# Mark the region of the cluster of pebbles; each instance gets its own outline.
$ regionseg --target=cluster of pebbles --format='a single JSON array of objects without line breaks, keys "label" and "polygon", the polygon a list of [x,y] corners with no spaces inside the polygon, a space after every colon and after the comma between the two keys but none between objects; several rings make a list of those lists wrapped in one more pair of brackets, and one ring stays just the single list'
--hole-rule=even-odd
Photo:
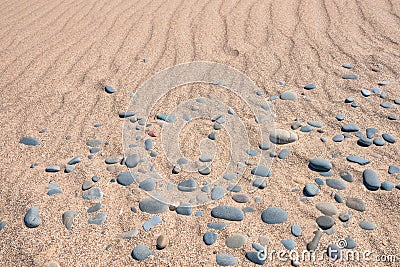
[{"label": "cluster of pebbles", "polygon": [[[353,174],[346,170],[336,170],[331,162],[324,158],[311,158],[308,163],[308,168],[320,176],[311,183],[305,184],[300,201],[311,200],[323,190],[334,190],[333,202],[317,202],[315,207],[322,215],[315,218],[316,226],[314,236],[307,244],[307,250],[316,250],[321,239],[325,235],[330,235],[336,232],[334,226],[339,222],[348,223],[354,212],[368,212],[366,202],[362,199],[355,197],[344,198],[341,193],[345,191],[349,183],[358,182]],[[208,230],[202,236],[203,241],[208,247],[217,242],[219,234],[230,223],[246,220],[246,213],[255,213],[254,209],[250,207],[241,208],[220,205],[212,208],[210,216],[216,220],[207,224]],[[381,132],[375,128],[367,128],[363,131],[355,123],[345,123],[332,138],[332,142],[342,142],[346,139],[355,136],[359,139],[354,144],[363,147],[392,145],[396,142],[395,133]],[[143,231],[149,231],[163,221],[162,212],[172,211],[184,216],[192,216],[194,207],[186,203],[175,205],[168,205],[163,200],[149,197],[140,201],[138,205],[140,212],[152,214],[152,218],[142,224]],[[103,193],[97,184],[99,177],[94,176],[81,184],[82,198],[94,204],[87,209],[89,224],[102,225],[107,219],[107,214],[101,212]],[[269,136],[269,141],[279,147],[298,141],[300,136],[295,131],[306,132],[323,131],[322,123],[314,121],[304,122],[298,119],[291,125],[291,129],[276,129]],[[346,159],[351,164],[358,164],[366,167],[362,174],[362,183],[368,191],[400,189],[400,185],[388,180],[383,181],[375,170],[366,166],[371,162],[357,155],[348,155]],[[128,170],[120,173],[109,181],[127,187],[138,181],[133,170],[138,169],[142,160],[137,154],[125,157],[107,157],[104,162],[107,167],[117,164],[125,165]],[[237,203],[247,203],[251,201],[250,195],[245,193],[240,185],[231,185],[226,188],[219,186],[210,187],[206,185],[201,188],[202,193],[197,196],[198,200],[207,195],[213,200],[218,200],[224,197],[227,192],[232,192],[232,199]],[[268,225],[281,224],[291,216],[282,208],[271,205],[261,212],[260,220]],[[269,243],[260,237],[260,243],[252,243],[253,250],[245,253],[244,258],[256,264],[266,264],[265,247]],[[260,165],[251,169],[250,173],[255,176],[252,186],[263,190],[267,185],[267,179],[274,176],[267,166]],[[24,217],[25,227],[34,228],[39,227],[42,222],[39,204],[28,209]],[[282,247],[290,251],[296,248],[296,239],[303,234],[300,223],[292,225],[288,231],[293,237],[281,240]],[[333,259],[340,258],[342,249],[352,249],[356,247],[356,241],[351,237],[347,237],[343,247],[331,243],[327,248],[328,256]],[[149,248],[148,244],[138,244],[133,247],[131,257],[139,262],[158,254]],[[232,234],[224,240],[226,247],[234,249],[241,248],[247,243],[246,235]],[[216,253],[215,260],[219,266],[233,266],[238,264],[237,258],[229,253]],[[147,132],[149,137],[140,140],[152,158],[157,156],[152,140],[158,133],[152,130]],[[178,183],[177,187],[180,192],[193,192],[200,186],[195,179],[191,178]],[[66,210],[62,215],[61,223],[69,230],[73,230],[74,218],[79,214],[73,210]],[[90,153],[89,158],[100,151],[104,141],[97,139],[91,139],[86,142]],[[371,97],[375,94],[384,100],[388,98],[386,93],[380,88],[373,88],[372,90],[362,89],[360,93],[362,97]],[[286,101],[296,101],[298,96],[293,92],[287,91],[277,96],[268,97],[269,102],[279,99]],[[139,188],[149,192],[155,189],[157,180],[151,177],[138,183]],[[65,163],[64,174],[73,172],[75,166],[84,160],[80,155]],[[51,196],[63,193],[58,182],[51,180],[47,188],[47,194]],[[261,142],[256,150],[249,148],[246,153],[251,156],[257,156],[260,151],[270,150],[271,144],[267,142]],[[119,118],[128,119],[133,123],[138,123],[138,128],[144,127],[136,117],[134,112],[129,111],[119,114]],[[27,146],[40,146],[40,141],[34,137],[26,136],[20,139],[20,143]],[[169,245],[168,235],[160,235],[156,241],[156,249],[161,250]],[[140,229],[133,229],[116,236],[122,239],[130,239],[139,235]],[[271,152],[270,156],[285,160],[292,151],[283,147],[278,154]],[[157,114],[155,119],[174,124],[176,117],[166,114]],[[376,228],[373,222],[359,220],[358,224],[361,229],[370,231]],[[400,168],[394,164],[387,167],[388,173],[400,180]],[[389,109],[400,104],[400,100],[386,101],[380,104],[380,108]],[[172,173],[180,173],[187,159],[181,158],[173,168]],[[212,119],[216,131],[222,127],[223,116],[219,115]],[[211,169],[205,165],[197,169],[201,175],[210,175]],[[58,166],[46,166],[45,172],[60,172],[62,168]],[[359,106],[352,97],[344,99],[344,104],[350,104],[355,108]],[[212,157],[203,154],[198,160],[203,163],[212,161]],[[342,79],[358,80],[359,76],[352,74],[345,74]],[[304,90],[316,90],[317,85],[311,83],[304,86]],[[235,174],[225,174],[223,178],[229,181],[237,178]],[[340,211],[334,203],[346,205],[348,210]],[[208,136],[211,141],[219,137],[217,131]],[[106,86],[105,91],[110,94],[116,92],[112,87]],[[346,120],[342,114],[337,114],[336,119],[341,122]],[[194,216],[208,216],[201,210],[195,212]],[[7,222],[1,221],[0,228],[3,232]],[[389,81],[379,82],[379,86],[389,85]],[[395,114],[390,114],[387,119],[396,120]],[[352,65],[344,64],[343,68],[352,69]],[[228,109],[227,114],[234,114],[234,109]],[[139,212],[135,207],[131,207],[132,212]],[[339,173],[338,178],[334,178],[335,172]],[[38,166],[35,162],[30,168]],[[322,143],[329,141],[321,138]],[[205,102],[206,98],[198,101]],[[293,266],[298,262],[292,261]],[[101,123],[94,126],[100,127]]]}]

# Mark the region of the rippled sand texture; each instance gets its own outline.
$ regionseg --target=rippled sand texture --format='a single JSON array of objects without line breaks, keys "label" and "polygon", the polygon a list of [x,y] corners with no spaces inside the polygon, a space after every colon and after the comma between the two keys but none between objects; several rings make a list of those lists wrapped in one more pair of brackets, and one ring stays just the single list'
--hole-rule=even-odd
[{"label": "rippled sand texture", "polygon": [[[340,170],[351,170],[356,178],[341,195],[345,197],[359,197],[367,202],[367,212],[354,212],[350,227],[346,228],[336,219],[336,235],[322,237],[321,248],[350,235],[363,250],[373,250],[380,254],[399,254],[399,190],[370,192],[364,189],[361,174],[365,167],[347,162],[346,156],[353,154],[368,158],[381,179],[399,183],[393,175],[389,176],[386,170],[389,164],[399,164],[399,142],[381,147],[357,147],[355,138],[334,144],[330,139],[340,132],[341,123],[334,118],[337,113],[345,114],[347,123],[356,123],[362,128],[375,127],[400,139],[399,122],[386,119],[389,114],[400,116],[398,104],[388,110],[378,106],[383,100],[376,96],[363,98],[359,89],[376,87],[379,81],[390,80],[391,84],[382,88],[388,95],[387,102],[399,98],[400,49],[400,1],[391,0],[355,1],[284,1],[280,0],[252,1],[106,1],[100,0],[24,1],[1,1],[0,40],[0,220],[7,220],[7,227],[0,232],[0,266],[42,266],[53,259],[63,266],[130,266],[134,265],[161,266],[215,265],[215,253],[229,253],[237,257],[239,266],[252,266],[243,256],[260,235],[269,236],[271,249],[282,250],[281,240],[290,238],[290,224],[300,223],[304,233],[296,240],[298,249],[303,250],[317,228],[315,220],[320,214],[314,206],[318,202],[334,202],[327,186],[312,202],[299,202],[299,196],[304,184],[318,176],[307,168],[309,159],[320,156],[332,160],[336,179]],[[86,140],[92,137],[110,141],[110,145],[103,149],[107,157],[123,155],[121,132],[123,121],[117,117],[128,106],[130,93],[152,75],[168,67],[193,60],[215,61],[235,67],[255,81],[268,97],[289,90],[298,93],[298,101],[275,101],[276,127],[288,129],[295,118],[322,122],[325,132],[310,134],[298,132],[300,141],[284,146],[293,152],[286,160],[275,160],[272,167],[273,174],[266,189],[256,191],[251,197],[260,197],[262,202],[248,204],[256,209],[255,213],[247,214],[243,222],[229,222],[214,245],[206,246],[202,240],[208,222],[217,221],[210,216],[211,209],[217,205],[245,206],[232,201],[230,194],[216,203],[194,210],[205,209],[205,214],[200,217],[178,215],[174,212],[162,213],[163,221],[160,225],[129,240],[116,239],[118,233],[140,227],[152,216],[141,212],[134,214],[129,210],[147,195],[135,186],[127,188],[107,182],[125,168],[119,165],[111,172],[107,171],[104,158],[97,154],[89,161]],[[102,212],[107,214],[106,224],[100,226],[88,225],[86,209],[91,205],[81,197],[81,184],[95,174],[100,177],[99,185],[104,193]],[[267,225],[261,221],[260,213],[268,206],[278,206],[289,212],[289,219],[281,225]],[[47,165],[65,166],[66,162],[78,154],[85,158],[71,174],[43,172]],[[37,229],[24,227],[23,218],[28,208],[39,205],[43,222]],[[133,260],[130,254],[134,246],[142,242],[157,253],[142,263]],[[224,239],[234,233],[250,234],[243,249],[230,249],[225,246]],[[61,216],[69,208],[79,213],[70,232],[62,225]],[[50,197],[45,192],[50,179],[57,181],[64,193]],[[162,251],[156,251],[155,244],[158,235],[163,233],[170,237],[170,245]],[[37,137],[42,145],[32,148],[17,143],[25,135]],[[364,231],[357,226],[360,220],[372,221],[378,228],[374,231]],[[354,96],[361,107],[353,108],[344,103],[344,98]],[[346,73],[355,73],[361,78],[357,81],[340,79]],[[104,92],[104,85],[111,85],[117,90],[112,96]],[[309,83],[317,83],[317,89],[306,91],[302,87]],[[345,62],[356,67],[349,71],[340,66]],[[344,204],[336,204],[340,212],[347,209]],[[33,169],[28,166],[37,161],[40,165]],[[101,128],[93,128],[94,123],[104,123]],[[285,87],[278,86],[278,81],[286,81]],[[291,193],[292,188],[299,188],[299,193]],[[324,144],[320,141],[321,136],[329,141]],[[173,94],[170,101],[179,101]],[[45,127],[46,133],[38,134]]]}]

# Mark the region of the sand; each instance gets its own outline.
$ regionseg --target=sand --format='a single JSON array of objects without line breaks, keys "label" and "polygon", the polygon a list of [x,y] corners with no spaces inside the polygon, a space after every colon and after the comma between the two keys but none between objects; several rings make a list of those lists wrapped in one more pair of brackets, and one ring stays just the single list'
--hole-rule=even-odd
[{"label": "sand", "polygon": [[[0,28],[0,126],[0,220],[7,221],[7,227],[0,232],[0,266],[42,266],[54,260],[62,266],[214,266],[216,253],[230,253],[238,259],[238,266],[253,266],[243,255],[260,236],[268,236],[271,249],[282,250],[281,239],[292,238],[289,227],[295,222],[303,227],[303,236],[296,238],[297,250],[303,250],[317,228],[315,220],[320,214],[314,206],[318,202],[334,202],[327,187],[311,202],[299,202],[300,194],[290,192],[294,187],[300,190],[318,175],[307,168],[308,161],[316,156],[332,160],[335,171],[350,170],[355,176],[355,183],[347,183],[347,190],[341,193],[345,197],[359,197],[367,202],[367,212],[354,212],[350,225],[347,229],[337,220],[336,227],[337,233],[331,236],[325,235],[320,244],[322,248],[344,237],[350,236],[356,239],[359,249],[375,251],[379,255],[399,254],[399,190],[368,192],[361,183],[361,174],[365,167],[347,162],[344,157],[354,154],[368,158],[382,181],[389,180],[398,184],[395,177],[387,174],[388,164],[399,164],[399,142],[381,147],[362,148],[355,144],[355,140],[337,144],[330,139],[340,132],[341,123],[334,118],[337,113],[344,114],[348,123],[357,123],[361,128],[374,127],[399,137],[399,121],[388,121],[387,114],[399,115],[399,105],[387,110],[379,107],[381,100],[376,96],[368,98],[361,97],[360,88],[372,89],[379,81],[390,80],[392,84],[382,88],[388,95],[388,102],[400,97],[399,89],[400,57],[399,51],[400,33],[400,1],[365,1],[135,1],[2,1]],[[135,185],[127,188],[107,182],[125,168],[117,164],[115,171],[107,172],[103,157],[98,152],[92,161],[87,159],[88,149],[85,142],[94,137],[111,143],[103,151],[107,157],[124,155],[121,132],[124,120],[118,118],[118,113],[125,111],[130,102],[130,94],[155,73],[178,64],[198,60],[212,61],[231,66],[244,73],[262,89],[267,97],[289,90],[298,93],[298,101],[275,101],[276,128],[288,129],[295,118],[323,122],[325,133],[299,133],[299,141],[283,146],[293,151],[286,160],[274,160],[267,188],[255,191],[250,197],[261,197],[261,202],[248,204],[257,210],[240,222],[230,222],[213,246],[206,246],[202,240],[209,221],[217,221],[210,216],[211,209],[217,205],[245,206],[233,201],[230,195],[214,203],[194,209],[206,211],[202,217],[182,216],[166,211],[161,224],[147,232],[141,230],[138,236],[128,241],[115,238],[121,232],[141,227],[152,216],[143,212],[132,213],[129,208],[148,196]],[[107,214],[106,224],[100,226],[89,225],[86,209],[92,205],[81,198],[81,184],[95,175],[100,177],[99,185],[104,193],[102,212]],[[267,206],[278,206],[289,212],[289,219],[283,224],[270,226],[262,222],[260,215]],[[84,159],[71,174],[47,173],[43,170],[49,165],[65,166],[66,162],[80,154]],[[30,229],[24,226],[23,218],[27,210],[34,205],[39,205],[43,222],[38,228]],[[157,254],[142,262],[136,262],[130,255],[133,248],[142,242]],[[228,249],[223,239],[235,233],[251,235],[242,249]],[[160,109],[202,93],[189,88],[170,95]],[[61,221],[62,214],[69,209],[78,211],[72,231],[66,230]],[[46,187],[51,179],[57,181],[64,193],[50,197],[46,195]],[[19,144],[19,139],[26,135],[38,138],[42,144],[34,148]],[[170,243],[164,250],[156,251],[156,239],[161,234],[169,235]],[[197,140],[203,136],[199,123],[200,133],[185,128],[181,137]],[[359,220],[369,220],[377,226],[376,230],[367,232],[358,227]],[[230,105],[240,111],[240,100],[224,92],[221,99],[231,99]],[[358,81],[341,80],[341,75],[353,72],[361,77]],[[361,107],[353,108],[343,102],[349,96],[354,96]],[[113,86],[117,91],[111,95],[104,92],[104,85]],[[308,83],[317,83],[317,88],[309,91],[302,89]],[[188,150],[188,157],[198,157],[195,146]],[[287,266],[288,262],[276,261],[265,265]],[[346,70],[340,66],[346,62],[356,67],[352,70]],[[216,164],[217,170],[227,155],[222,153]],[[335,204],[340,211],[348,209],[342,204]],[[327,137],[328,143],[321,143],[320,137]],[[102,123],[103,127],[93,128],[94,123]],[[279,86],[277,81],[285,81],[286,86]],[[376,263],[383,266],[400,263]],[[355,267],[366,263],[351,262]],[[28,168],[36,161],[39,167]],[[334,152],[339,158],[332,159]]]}]

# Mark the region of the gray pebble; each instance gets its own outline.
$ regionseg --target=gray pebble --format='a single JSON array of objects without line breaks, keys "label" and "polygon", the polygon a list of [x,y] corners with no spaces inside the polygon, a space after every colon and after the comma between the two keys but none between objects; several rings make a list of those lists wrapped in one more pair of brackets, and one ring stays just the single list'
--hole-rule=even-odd
[{"label": "gray pebble", "polygon": [[66,211],[62,216],[62,219],[63,223],[65,226],[67,230],[71,230],[73,225],[73,221],[75,217],[77,214],[77,212],[73,210],[68,210],[70,211]]},{"label": "gray pebble", "polygon": [[131,253],[132,258],[139,261],[146,260],[150,255],[154,255],[154,252],[149,249],[146,245],[142,244],[140,244],[133,249]]},{"label": "gray pebble", "polygon": [[211,212],[211,216],[215,218],[223,219],[231,221],[242,221],[244,218],[244,212],[239,209],[235,207],[229,206],[218,206],[214,208],[213,208]]},{"label": "gray pebble", "polygon": [[48,172],[58,172],[60,171],[60,167],[55,165],[51,166],[46,167],[45,171]]},{"label": "gray pebble", "polygon": [[91,224],[102,225],[105,221],[107,216],[105,216],[107,215],[103,213],[99,213],[94,216],[88,219],[88,223]]},{"label": "gray pebble", "polygon": [[363,212],[366,210],[366,206],[365,202],[361,199],[357,198],[348,198],[346,202],[346,206],[350,208],[358,211]]},{"label": "gray pebble", "polygon": [[134,174],[130,172],[122,172],[118,174],[117,178],[117,182],[122,185],[124,186],[128,186],[131,185],[136,179],[138,177]]},{"label": "gray pebble", "polygon": [[325,215],[330,216],[336,215],[338,213],[338,209],[337,208],[333,203],[326,202],[316,203],[316,208],[322,213]]},{"label": "gray pebble", "polygon": [[338,245],[334,244],[329,244],[326,251],[329,258],[329,259],[334,260],[332,261],[338,260],[342,258],[342,253],[341,249]]},{"label": "gray pebble", "polygon": [[140,157],[136,154],[133,154],[131,155],[126,158],[125,165],[129,168],[134,168],[138,165],[140,161]]},{"label": "gray pebble", "polygon": [[370,169],[367,169],[363,171],[363,182],[365,186],[368,190],[375,191],[379,189],[381,185],[377,174],[374,170]]},{"label": "gray pebble", "polygon": [[246,203],[250,201],[250,197],[246,194],[234,194],[232,197],[232,198],[235,202],[242,203]]},{"label": "gray pebble", "polygon": [[83,195],[82,193],[82,197],[86,200],[98,200],[102,198],[103,196],[103,194],[99,187],[94,187],[90,189],[86,191],[84,191]]},{"label": "gray pebble", "polygon": [[176,212],[176,213],[181,215],[190,216],[192,213],[192,207],[187,204],[181,204],[177,207]]},{"label": "gray pebble", "polygon": [[291,232],[295,237],[299,237],[301,235],[302,231],[301,227],[299,227],[301,226],[297,224],[293,224],[291,227]]},{"label": "gray pebble", "polygon": [[225,228],[227,226],[226,223],[214,222],[210,222],[212,223],[208,223],[207,226],[209,228],[216,230],[221,230]]},{"label": "gray pebble", "polygon": [[374,224],[368,221],[363,221],[359,222],[360,229],[361,227],[364,230],[375,230],[376,228]]},{"label": "gray pebble", "polygon": [[261,215],[262,221],[268,224],[279,224],[284,222],[287,220],[288,216],[287,212],[282,209],[278,207],[268,207],[267,209],[263,211]]},{"label": "gray pebble", "polygon": [[183,181],[178,184],[178,190],[180,191],[187,192],[191,192],[196,190],[197,188],[196,181],[194,179],[190,178],[190,179]]},{"label": "gray pebble", "polygon": [[322,230],[326,230],[332,227],[335,223],[334,219],[332,217],[328,216],[321,216],[317,218],[316,221],[318,225]]},{"label": "gray pebble", "polygon": [[291,151],[287,149],[283,149],[279,152],[278,157],[280,159],[285,159],[289,156],[290,152]]},{"label": "gray pebble", "polygon": [[101,209],[103,206],[101,203],[96,203],[87,210],[88,213],[92,213],[97,211]]},{"label": "gray pebble", "polygon": [[327,172],[332,168],[332,164],[327,160],[322,158],[313,158],[309,163],[309,168],[314,171],[321,172]]},{"label": "gray pebble", "polygon": [[218,235],[215,233],[208,231],[203,235],[203,240],[206,245],[212,245],[216,240]]},{"label": "gray pebble", "polygon": [[286,91],[280,94],[280,99],[283,100],[297,100],[297,96],[296,93],[290,91]]},{"label": "gray pebble", "polygon": [[163,218],[159,216],[155,216],[153,217],[149,220],[145,222],[142,226],[145,231],[147,231],[154,227],[160,223],[161,223],[162,219]]},{"label": "gray pebble", "polygon": [[345,190],[346,188],[346,184],[341,181],[341,180],[333,178],[329,178],[327,179],[326,180],[326,184],[330,187],[337,190]]},{"label": "gray pebble", "polygon": [[144,190],[147,191],[152,191],[155,187],[155,183],[153,179],[149,178],[148,178],[144,180],[139,183],[139,187]]},{"label": "gray pebble", "polygon": [[40,215],[39,207],[35,206],[34,206],[28,210],[24,218],[24,222],[27,227],[32,228],[38,227],[42,222]]},{"label": "gray pebble", "polygon": [[346,159],[351,162],[358,163],[360,165],[366,165],[370,163],[371,162],[361,157],[353,155],[351,155],[346,158]]},{"label": "gray pebble", "polygon": [[217,254],[216,257],[216,263],[220,266],[234,266],[238,263],[236,258],[230,254],[229,254],[223,253],[225,254]]},{"label": "gray pebble", "polygon": [[246,243],[246,239],[244,235],[238,234],[234,234],[226,239],[225,242],[226,246],[230,248],[240,248]]},{"label": "gray pebble", "polygon": [[153,198],[146,198],[148,199],[144,199],[139,202],[139,209],[143,212],[149,213],[152,214],[156,214],[161,213],[167,210],[167,208],[168,208],[166,204],[160,201]]},{"label": "gray pebble", "polygon": [[218,200],[222,198],[224,196],[225,192],[223,188],[219,186],[216,186],[212,189],[211,194],[211,199],[214,200]]}]

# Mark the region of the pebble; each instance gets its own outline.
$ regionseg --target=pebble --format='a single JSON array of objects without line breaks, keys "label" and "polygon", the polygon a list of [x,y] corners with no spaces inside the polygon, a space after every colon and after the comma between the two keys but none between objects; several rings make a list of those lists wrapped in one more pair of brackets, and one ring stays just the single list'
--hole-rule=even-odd
[{"label": "pebble", "polygon": [[258,155],[258,151],[257,150],[249,149],[245,151],[247,152],[246,153],[251,156],[253,156],[253,157]]},{"label": "pebble", "polygon": [[7,224],[6,221],[1,221],[0,224],[0,231],[4,229],[5,228]]},{"label": "pebble", "polygon": [[230,185],[227,187],[227,191],[234,192],[236,193],[242,191],[242,186],[238,185]]},{"label": "pebble", "polygon": [[392,191],[394,189],[395,185],[393,182],[389,181],[384,181],[381,185],[381,189],[387,191]]},{"label": "pebble", "polygon": [[342,257],[342,253],[341,249],[338,245],[334,244],[329,244],[331,245],[328,245],[326,252],[329,258],[330,259],[334,261],[336,260],[340,260]]},{"label": "pebble", "polygon": [[155,216],[153,217],[149,220],[145,222],[142,226],[145,231],[147,231],[154,227],[160,223],[161,223],[162,219],[163,218],[159,216]]},{"label": "pebble", "polygon": [[347,237],[346,239],[345,237],[346,244],[345,248],[348,249],[352,249],[356,247],[356,241],[352,238],[351,237]]},{"label": "pebble", "polygon": [[68,210],[70,211],[66,211],[62,216],[62,219],[63,223],[65,226],[67,230],[71,230],[73,225],[73,221],[75,217],[77,214],[77,212],[73,210]]},{"label": "pebble", "polygon": [[88,219],[88,223],[91,224],[102,225],[105,221],[107,216],[105,216],[107,215],[103,213],[99,213],[94,216]]},{"label": "pebble", "polygon": [[93,187],[94,183],[93,181],[85,181],[82,185],[82,190],[84,191],[89,189]]},{"label": "pebble", "polygon": [[164,114],[157,114],[156,117],[157,119],[162,120],[169,123],[172,123],[176,121],[176,117],[172,115]]},{"label": "pebble", "polygon": [[371,91],[370,91],[366,89],[362,89],[361,92],[361,94],[365,97],[367,97],[371,95]]},{"label": "pebble", "polygon": [[278,207],[268,207],[267,209],[263,211],[261,215],[262,221],[268,224],[279,224],[285,222],[288,218],[288,213],[284,210]]},{"label": "pebble", "polygon": [[346,159],[351,162],[358,163],[360,165],[366,165],[370,163],[371,162],[361,157],[353,155],[351,155],[346,158]]},{"label": "pebble", "polygon": [[148,150],[152,150],[153,148],[153,144],[151,139],[146,139],[144,143],[145,144],[145,148],[148,152]]},{"label": "pebble", "polygon": [[110,94],[111,94],[115,92],[115,89],[110,86],[105,86],[105,91]]},{"label": "pebble", "polygon": [[99,147],[102,143],[102,141],[98,139],[89,139],[88,141],[87,139],[86,145],[90,147]]},{"label": "pebble", "polygon": [[343,197],[339,194],[336,193],[334,196],[334,200],[338,203],[343,203]]},{"label": "pebble", "polygon": [[295,248],[296,244],[294,240],[290,239],[284,239],[286,240],[282,240],[281,243],[287,250],[293,250]]},{"label": "pebble", "polygon": [[156,214],[160,213],[165,212],[168,208],[167,204],[164,203],[153,198],[146,198],[148,199],[144,199],[139,202],[139,209],[143,212],[149,213],[152,214]]},{"label": "pebble", "polygon": [[109,157],[111,158],[106,158],[105,161],[106,164],[116,164],[121,161],[120,160],[120,159],[116,157]]},{"label": "pebble", "polygon": [[204,162],[211,162],[213,159],[211,156],[203,155],[202,154],[199,158],[199,161]]},{"label": "pebble", "polygon": [[336,215],[338,213],[338,209],[337,208],[333,203],[326,202],[316,203],[316,208],[322,213],[325,215],[330,216]]},{"label": "pebble", "polygon": [[274,129],[276,130],[272,132],[269,137],[271,142],[275,144],[286,144],[294,142],[298,140],[298,137],[296,133],[294,132],[281,129]]},{"label": "pebble", "polygon": [[125,165],[129,168],[134,168],[138,165],[140,161],[140,157],[136,154],[133,154],[131,155],[126,158]]},{"label": "pebble", "polygon": [[348,69],[353,69],[353,66],[349,64],[343,64],[342,67]]},{"label": "pebble", "polygon": [[354,98],[353,97],[349,97],[345,99],[345,103],[350,103],[354,102]]},{"label": "pebble", "polygon": [[[92,154],[94,154],[100,151],[102,149],[95,147],[92,148],[88,151]],[[91,155],[89,155],[88,158],[91,159],[93,158],[89,156],[93,156]]]},{"label": "pebble", "polygon": [[378,134],[378,129],[374,128],[367,128],[366,131],[367,138],[372,139],[377,132]]},{"label": "pebble", "polygon": [[394,115],[388,115],[388,119],[391,120],[397,120],[397,117]]},{"label": "pebble", "polygon": [[321,186],[325,185],[325,181],[322,179],[318,177],[313,180],[317,183],[317,185]]},{"label": "pebble", "polygon": [[70,165],[73,165],[81,162],[82,158],[79,156],[73,158],[66,164]]},{"label": "pebble", "polygon": [[250,197],[246,194],[234,194],[232,197],[232,198],[235,202],[242,203],[246,203],[250,201]]},{"label": "pebble", "polygon": [[126,239],[130,239],[134,237],[139,233],[139,229],[135,228],[135,229],[130,230],[122,233],[117,236],[119,238]]},{"label": "pebble", "polygon": [[311,132],[313,130],[311,126],[307,125],[303,126],[300,128],[301,133],[302,132]]},{"label": "pebble", "polygon": [[375,191],[379,189],[381,185],[377,174],[374,170],[370,169],[367,169],[363,171],[363,182],[365,186],[368,190]]},{"label": "pebble", "polygon": [[373,144],[377,146],[384,146],[386,142],[385,141],[383,138],[378,137],[373,140]]},{"label": "pebble", "polygon": [[395,104],[400,105],[400,99],[395,99],[394,102]]},{"label": "pebble", "polygon": [[191,192],[196,190],[197,189],[196,182],[194,179],[190,178],[190,179],[183,181],[178,184],[178,190],[185,192]]},{"label": "pebble", "polygon": [[380,98],[385,99],[387,96],[388,95],[384,92],[381,92],[380,97]]},{"label": "pebble", "polygon": [[299,227],[301,226],[297,224],[293,224],[291,227],[291,232],[295,237],[299,237],[301,235],[302,231],[301,227]]},{"label": "pebble", "polygon": [[130,172],[120,172],[117,177],[117,181],[120,185],[127,186],[131,185],[136,179],[137,178],[136,175]]},{"label": "pebble", "polygon": [[347,75],[343,75],[342,78],[342,79],[346,79],[357,80],[360,78],[356,75],[354,74],[345,74]]},{"label": "pebble", "polygon": [[360,228],[362,228],[364,230],[375,230],[376,228],[374,224],[368,221],[360,221],[359,224]]},{"label": "pebble", "polygon": [[60,167],[55,165],[50,166],[46,167],[45,171],[48,172],[58,172],[60,171]]},{"label": "pebble", "polygon": [[84,191],[83,195],[82,193],[82,197],[87,200],[98,200],[102,198],[103,196],[103,194],[99,187],[94,187],[90,189],[86,191]]},{"label": "pebble", "polygon": [[278,157],[280,159],[285,159],[289,156],[290,152],[291,151],[287,149],[283,149],[279,152]]},{"label": "pebble", "polygon": [[24,136],[26,137],[21,138],[19,142],[19,143],[29,146],[38,146],[40,144],[39,140],[33,137],[28,136]]},{"label": "pebble", "polygon": [[251,174],[258,176],[264,177],[268,177],[272,175],[271,171],[267,167],[263,166],[258,166],[256,167],[251,170]]},{"label": "pebble", "polygon": [[396,142],[396,139],[391,135],[387,133],[383,133],[385,134],[382,134],[382,138],[386,141],[393,144],[394,143]]},{"label": "pebble", "polygon": [[386,102],[382,102],[380,105],[381,107],[386,108],[392,108],[393,106],[393,104]]},{"label": "pebble", "polygon": [[260,259],[259,252],[251,251],[250,252],[246,252],[246,256],[245,254],[246,259],[247,259],[253,263],[259,265],[264,265],[266,263],[266,259]]},{"label": "pebble", "polygon": [[304,195],[310,197],[316,196],[318,194],[319,190],[318,186],[317,186],[314,184],[306,184],[303,190]]},{"label": "pebble", "polygon": [[203,235],[203,240],[206,245],[212,245],[216,240],[218,235],[215,233],[208,231]]},{"label": "pebble", "polygon": [[204,166],[201,166],[198,168],[198,172],[203,175],[207,175],[211,173],[211,168],[205,165],[202,165]]},{"label": "pebble", "polygon": [[75,167],[70,165],[66,166],[66,168],[64,170],[65,173],[69,173],[73,171]]},{"label": "pebble", "polygon": [[353,124],[344,124],[341,129],[344,132],[356,132],[360,130],[358,126],[359,125]]},{"label": "pebble", "polygon": [[304,89],[309,90],[315,89],[316,87],[316,85],[314,84],[306,84],[308,85],[304,86]]},{"label": "pebble", "polygon": [[180,204],[176,209],[177,214],[188,216],[190,216],[192,213],[192,207],[190,205],[186,204]]},{"label": "pebble", "polygon": [[244,218],[244,212],[239,209],[235,207],[229,206],[218,206],[214,208],[213,208],[211,212],[211,216],[215,218],[223,219],[231,221],[242,221]]},{"label": "pebble", "polygon": [[148,178],[144,180],[139,183],[139,187],[144,190],[147,191],[152,191],[155,187],[155,183],[153,179],[149,178]]},{"label": "pebble", "polygon": [[60,189],[58,188],[52,188],[54,189],[50,189],[47,193],[49,196],[57,194],[60,194],[64,192]]},{"label": "pebble", "polygon": [[92,178],[91,178],[93,182],[98,182],[99,181],[99,177],[97,176],[92,176]]},{"label": "pebble", "polygon": [[328,172],[332,168],[332,164],[327,160],[322,158],[313,158],[309,163],[309,168],[314,171],[321,172]]},{"label": "pebble", "polygon": [[338,121],[343,121],[344,119],[344,115],[340,114],[338,114],[337,113],[336,118]]},{"label": "pebble", "polygon": [[227,225],[225,223],[217,222],[210,222],[212,223],[208,223],[207,226],[209,228],[216,230],[220,230],[224,229]]},{"label": "pebble", "polygon": [[38,206],[34,206],[28,210],[24,218],[24,222],[27,227],[32,228],[38,227],[42,222],[40,215],[39,207]]},{"label": "pebble", "polygon": [[366,210],[366,206],[365,202],[361,199],[357,198],[348,198],[346,202],[346,206],[349,208],[362,212],[364,212]]},{"label": "pebble", "polygon": [[92,213],[97,211],[101,209],[103,207],[102,203],[96,203],[87,210],[88,213]]},{"label": "pebble", "polygon": [[223,253],[225,254],[217,254],[216,257],[216,263],[220,266],[234,266],[238,263],[236,258],[230,254],[229,254]]},{"label": "pebble", "polygon": [[390,165],[388,169],[388,173],[391,174],[395,174],[399,172],[400,172],[400,167],[399,167],[395,165]]},{"label": "pebble", "polygon": [[362,137],[364,138],[360,138],[357,142],[358,145],[364,147],[369,147],[371,144],[372,146],[373,140],[366,138]]},{"label": "pebble", "polygon": [[240,248],[246,243],[246,239],[244,235],[239,234],[235,234],[231,236],[227,238],[226,237],[225,243],[227,247],[232,248]]},{"label": "pebble", "polygon": [[316,221],[318,225],[322,230],[326,230],[332,227],[335,223],[334,219],[332,217],[323,215],[317,218]]},{"label": "pebble", "polygon": [[154,255],[154,252],[150,250],[147,246],[143,244],[139,244],[132,250],[131,254],[132,258],[139,261],[146,260],[150,255]]},{"label": "pebble", "polygon": [[126,112],[119,113],[119,118],[126,118],[131,117],[135,115],[135,112],[130,111],[126,111]]},{"label": "pebble", "polygon": [[156,241],[156,248],[159,250],[161,250],[165,248],[169,244],[169,240],[168,236],[164,235],[160,235],[160,237],[159,235]]},{"label": "pebble", "polygon": [[280,99],[283,100],[297,100],[297,96],[296,93],[290,91],[286,91],[280,94]]},{"label": "pebble", "polygon": [[346,181],[351,183],[352,182],[354,181],[354,177],[352,173],[347,171],[340,171],[340,173],[339,174],[342,179]]},{"label": "pebble", "polygon": [[326,180],[326,184],[330,187],[337,190],[345,190],[346,188],[346,184],[341,181],[341,180],[334,178],[329,178],[327,179]]},{"label": "pebble", "polygon": [[337,134],[339,135],[336,135],[331,139],[335,142],[342,142],[344,140],[344,136],[341,134]]}]

